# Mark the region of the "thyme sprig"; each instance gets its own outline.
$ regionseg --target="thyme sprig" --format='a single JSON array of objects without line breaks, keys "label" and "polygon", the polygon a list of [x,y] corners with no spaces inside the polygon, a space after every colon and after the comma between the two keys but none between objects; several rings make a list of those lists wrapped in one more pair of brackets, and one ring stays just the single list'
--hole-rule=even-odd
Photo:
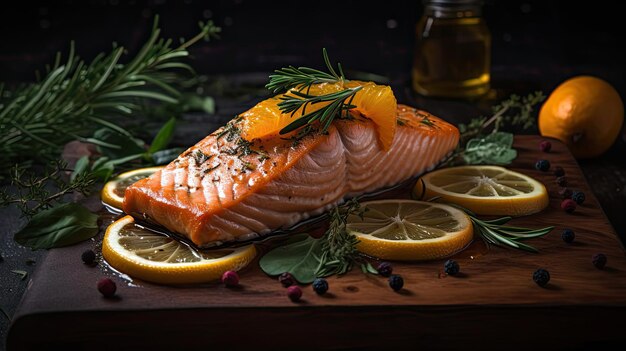
[{"label": "thyme sprig", "polygon": [[346,228],[347,219],[351,214],[361,216],[361,218],[365,210],[361,207],[358,201],[354,198],[343,205],[334,207],[329,213],[329,228],[321,239],[321,248],[322,252],[319,260],[319,264],[315,272],[316,276],[323,277],[336,274],[341,276],[351,270],[354,264],[359,264],[364,272],[378,274],[368,261],[364,259],[358,251],[356,247],[359,241],[356,236],[349,233]]},{"label": "thyme sprig", "polygon": [[481,116],[473,119],[467,124],[460,124],[459,129],[461,133],[461,144],[463,145],[472,138],[502,131],[510,131],[516,128],[523,130],[527,130],[536,126],[536,119],[534,116],[535,106],[542,102],[546,97],[540,90],[523,97],[513,94],[507,99],[492,107],[492,115],[489,117]]},{"label": "thyme sprig", "polygon": [[60,161],[52,163],[41,176],[30,173],[26,174],[26,170],[16,165],[11,170],[11,175],[13,190],[9,191],[4,190],[0,191],[0,207],[4,207],[12,204],[17,206],[20,210],[22,215],[29,218],[41,211],[49,208],[61,200],[67,195],[74,193],[79,193],[87,195],[97,178],[91,174],[78,174],[69,181],[64,177],[63,172],[72,170],[67,169],[67,163]]}]

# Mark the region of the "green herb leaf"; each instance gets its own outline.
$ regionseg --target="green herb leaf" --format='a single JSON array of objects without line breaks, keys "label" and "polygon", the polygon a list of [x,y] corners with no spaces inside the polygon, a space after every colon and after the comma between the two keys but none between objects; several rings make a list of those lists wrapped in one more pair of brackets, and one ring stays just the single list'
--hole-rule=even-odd
[{"label": "green herb leaf", "polygon": [[83,206],[76,203],[69,203],[65,204],[58,204],[51,208],[40,212],[33,216],[30,222],[15,235],[14,239],[22,245],[35,249],[46,249],[71,245],[88,239],[94,236],[98,233],[97,216]]},{"label": "green herb leaf", "polygon": [[320,259],[322,252],[321,240],[312,238],[308,234],[304,233],[295,235],[284,244],[270,251],[260,259],[259,264],[262,270],[268,275],[275,276],[288,272],[299,282],[303,284],[311,283],[317,277],[315,273],[320,263]]},{"label": "green herb leaf", "polygon": [[103,128],[98,130],[94,134],[93,139],[106,143],[106,145],[104,144],[97,145],[99,153],[111,159],[119,159],[131,155],[145,153],[144,144],[142,140],[118,132],[110,129]]},{"label": "green herb leaf", "polygon": [[172,148],[158,151],[152,154],[152,162],[156,165],[160,165],[168,163],[172,161],[178,157],[186,149],[182,148]]},{"label": "green herb leaf", "polygon": [[19,275],[21,280],[25,280],[28,275],[28,272],[21,270],[11,270],[12,273]]},{"label": "green herb leaf", "polygon": [[87,156],[82,156],[76,163],[74,167],[74,169],[70,178],[71,182],[75,180],[77,176],[84,174],[87,170],[89,165],[89,157]]},{"label": "green herb leaf", "polygon": [[483,138],[475,138],[468,141],[465,151],[462,155],[464,160],[468,164],[489,164],[506,165],[511,163],[517,156],[517,151],[512,148],[513,142],[513,133],[496,132]]},{"label": "green herb leaf", "polygon": [[152,141],[150,147],[148,151],[149,154],[152,154],[158,151],[162,150],[168,145],[172,138],[176,123],[176,118],[170,118],[161,128],[157,134]]}]

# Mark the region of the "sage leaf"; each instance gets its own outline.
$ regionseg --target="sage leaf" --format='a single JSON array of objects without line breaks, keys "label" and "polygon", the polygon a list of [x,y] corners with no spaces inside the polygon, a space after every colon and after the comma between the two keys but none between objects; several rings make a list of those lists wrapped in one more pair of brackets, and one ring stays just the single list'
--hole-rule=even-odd
[{"label": "sage leaf", "polygon": [[513,142],[513,133],[497,132],[481,138],[474,138],[468,141],[463,156],[465,163],[470,164],[485,164],[508,165],[517,157],[517,151],[512,148]]},{"label": "sage leaf", "polygon": [[58,204],[50,208],[40,212],[33,216],[31,220],[26,226],[16,233],[14,239],[20,244],[35,249],[46,249],[71,245],[88,239],[94,236],[98,233],[97,216],[81,205],[76,203],[66,203],[64,204]]},{"label": "sage leaf", "polygon": [[312,238],[308,234],[304,233],[295,235],[284,244],[270,251],[261,258],[259,264],[262,270],[268,275],[275,276],[288,272],[300,283],[305,284],[311,283],[316,277],[316,271],[320,263],[320,259],[322,252],[321,240]]},{"label": "sage leaf", "polygon": [[162,150],[168,145],[172,138],[176,123],[176,118],[170,118],[161,128],[157,134],[152,141],[150,147],[148,151],[149,154],[152,154],[158,151]]}]

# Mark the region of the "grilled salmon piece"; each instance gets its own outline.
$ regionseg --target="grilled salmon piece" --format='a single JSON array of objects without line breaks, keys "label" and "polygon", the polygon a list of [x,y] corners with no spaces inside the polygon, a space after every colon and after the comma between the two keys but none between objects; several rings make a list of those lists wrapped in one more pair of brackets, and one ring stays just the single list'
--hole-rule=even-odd
[{"label": "grilled salmon piece", "polygon": [[382,151],[374,123],[364,118],[335,121],[325,135],[314,133],[302,136],[294,134],[289,138],[247,141],[240,136],[241,117],[236,118],[183,153],[165,168],[149,177],[139,181],[126,190],[123,208],[126,213],[146,218],[188,238],[197,245],[202,247],[230,241],[251,239],[281,228],[288,228],[302,220],[322,213],[346,198],[391,186],[432,169],[458,145],[459,133],[456,127],[425,112],[399,104],[397,113],[398,125],[393,141],[388,151]]}]

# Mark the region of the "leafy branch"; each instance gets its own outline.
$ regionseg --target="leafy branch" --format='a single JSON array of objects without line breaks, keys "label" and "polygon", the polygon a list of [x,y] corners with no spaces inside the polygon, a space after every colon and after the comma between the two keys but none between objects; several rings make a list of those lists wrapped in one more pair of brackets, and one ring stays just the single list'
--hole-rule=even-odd
[{"label": "leafy branch", "polygon": [[355,264],[359,264],[364,273],[378,274],[372,265],[357,251],[356,246],[358,239],[353,235],[348,233],[346,229],[347,218],[351,214],[363,214],[357,199],[353,199],[344,205],[333,208],[327,215],[330,221],[329,226],[322,238],[316,240],[307,234],[299,234],[294,236],[283,245],[272,250],[262,257],[259,263],[262,270],[269,275],[279,275],[285,272],[289,272],[301,283],[311,283],[315,278],[328,276],[336,274],[341,275],[350,271]]},{"label": "leafy branch", "polygon": [[[513,218],[508,216],[490,220],[480,220],[475,213],[465,207],[452,203],[445,203],[445,204],[456,208],[466,213],[472,222],[474,233],[480,236],[486,243],[502,247],[507,247],[532,252],[539,252],[536,248],[521,241],[546,235],[555,227],[552,226],[536,229],[520,227],[508,226],[504,225]],[[426,193],[426,183],[421,179],[423,189],[419,201],[423,200]],[[427,200],[430,202],[439,200],[442,198],[438,196]]]},{"label": "leafy branch", "polygon": [[[274,70],[275,74],[270,75],[270,80],[266,87],[271,91],[275,93],[287,91],[285,95],[281,96],[278,106],[282,113],[291,113],[292,118],[300,110],[301,116],[282,129],[279,134],[285,134],[307,126],[311,126],[317,122],[321,123],[320,133],[325,133],[335,118],[347,117],[349,110],[355,108],[351,103],[356,94],[362,87],[349,88],[336,92],[317,96],[309,94],[312,84],[347,82],[341,64],[337,63],[337,71],[333,68],[325,48],[323,48],[323,56],[328,72],[306,67],[290,67]],[[319,103],[327,104],[316,111],[306,113],[306,108]]]},{"label": "leafy branch", "polygon": [[488,117],[481,116],[473,119],[467,124],[460,124],[459,129],[461,133],[461,144],[464,145],[472,138],[503,131],[503,130],[510,131],[515,128],[520,128],[523,130],[528,130],[536,125],[534,114],[535,106],[542,102],[546,98],[540,90],[523,97],[513,94],[508,99],[503,101],[499,104],[492,107],[492,116]]},{"label": "leafy branch", "polygon": [[475,229],[484,241],[490,244],[503,247],[508,247],[533,252],[539,252],[536,248],[521,241],[546,235],[554,228],[553,226],[537,229],[509,226],[504,225],[513,218],[511,217],[504,217],[492,220],[481,220],[468,213]]},{"label": "leafy branch", "polygon": [[46,75],[35,83],[10,91],[0,86],[0,119],[0,176],[6,176],[5,172],[15,164],[30,165],[34,163],[43,163],[58,158],[62,146],[70,140],[93,142],[88,136],[100,126],[128,136],[128,131],[114,122],[116,117],[130,117],[141,108],[137,100],[147,99],[167,103],[176,103],[181,95],[173,86],[178,76],[172,70],[193,72],[192,67],[178,60],[189,55],[187,48],[199,40],[215,37],[220,30],[212,22],[200,23],[200,33],[177,47],[172,47],[172,40],[159,39],[158,17],[156,17],[150,37],[134,58],[124,65],[120,62],[125,52],[125,48],[114,45],[110,54],[100,54],[89,64],[78,58],[72,41],[67,59],[62,64],[61,53],[57,54],[54,64],[46,70]]},{"label": "leafy branch", "polygon": [[295,67],[291,66],[275,70],[275,74],[269,76],[270,80],[266,88],[274,93],[284,92],[296,87],[301,91],[309,87],[314,84],[321,83],[333,83],[342,81],[346,81],[341,64],[338,62],[338,68],[339,74],[337,74],[330,62],[326,49],[323,47],[323,57],[329,73],[315,69],[306,67]]},{"label": "leafy branch", "polygon": [[87,195],[91,186],[97,179],[89,174],[82,174],[75,177],[69,182],[66,181],[63,172],[72,171],[67,168],[67,164],[61,161],[57,161],[47,168],[44,174],[40,176],[33,174],[25,175],[26,169],[14,166],[11,172],[12,186],[12,191],[0,191],[0,207],[15,205],[19,208],[23,215],[29,218],[41,211],[51,207],[55,203],[62,200],[65,195],[77,192]]},{"label": "leafy branch", "polygon": [[517,156],[517,152],[513,147],[513,134],[502,130],[512,131],[519,128],[526,130],[536,125],[534,113],[535,106],[545,99],[543,92],[536,92],[522,98],[516,95],[511,95],[510,98],[493,107],[493,115],[488,118],[483,116],[473,119],[467,124],[460,124],[459,129],[461,133],[460,142],[455,152],[444,161],[439,167],[460,164],[489,164],[506,165],[511,163]]},{"label": "leafy branch", "polygon": [[[290,93],[294,95],[286,94],[280,98],[281,102],[277,104],[279,108],[283,113],[289,113],[293,116],[298,110],[302,109],[302,116],[297,119],[288,125],[281,129],[280,134],[285,134],[318,121],[322,124],[321,132],[325,134],[332,122],[336,117],[347,116],[347,111],[355,107],[351,103],[356,93],[363,88],[359,86],[360,87],[350,88],[337,92],[316,96],[294,91]],[[329,101],[328,105],[312,112],[306,113],[307,106]]]}]

